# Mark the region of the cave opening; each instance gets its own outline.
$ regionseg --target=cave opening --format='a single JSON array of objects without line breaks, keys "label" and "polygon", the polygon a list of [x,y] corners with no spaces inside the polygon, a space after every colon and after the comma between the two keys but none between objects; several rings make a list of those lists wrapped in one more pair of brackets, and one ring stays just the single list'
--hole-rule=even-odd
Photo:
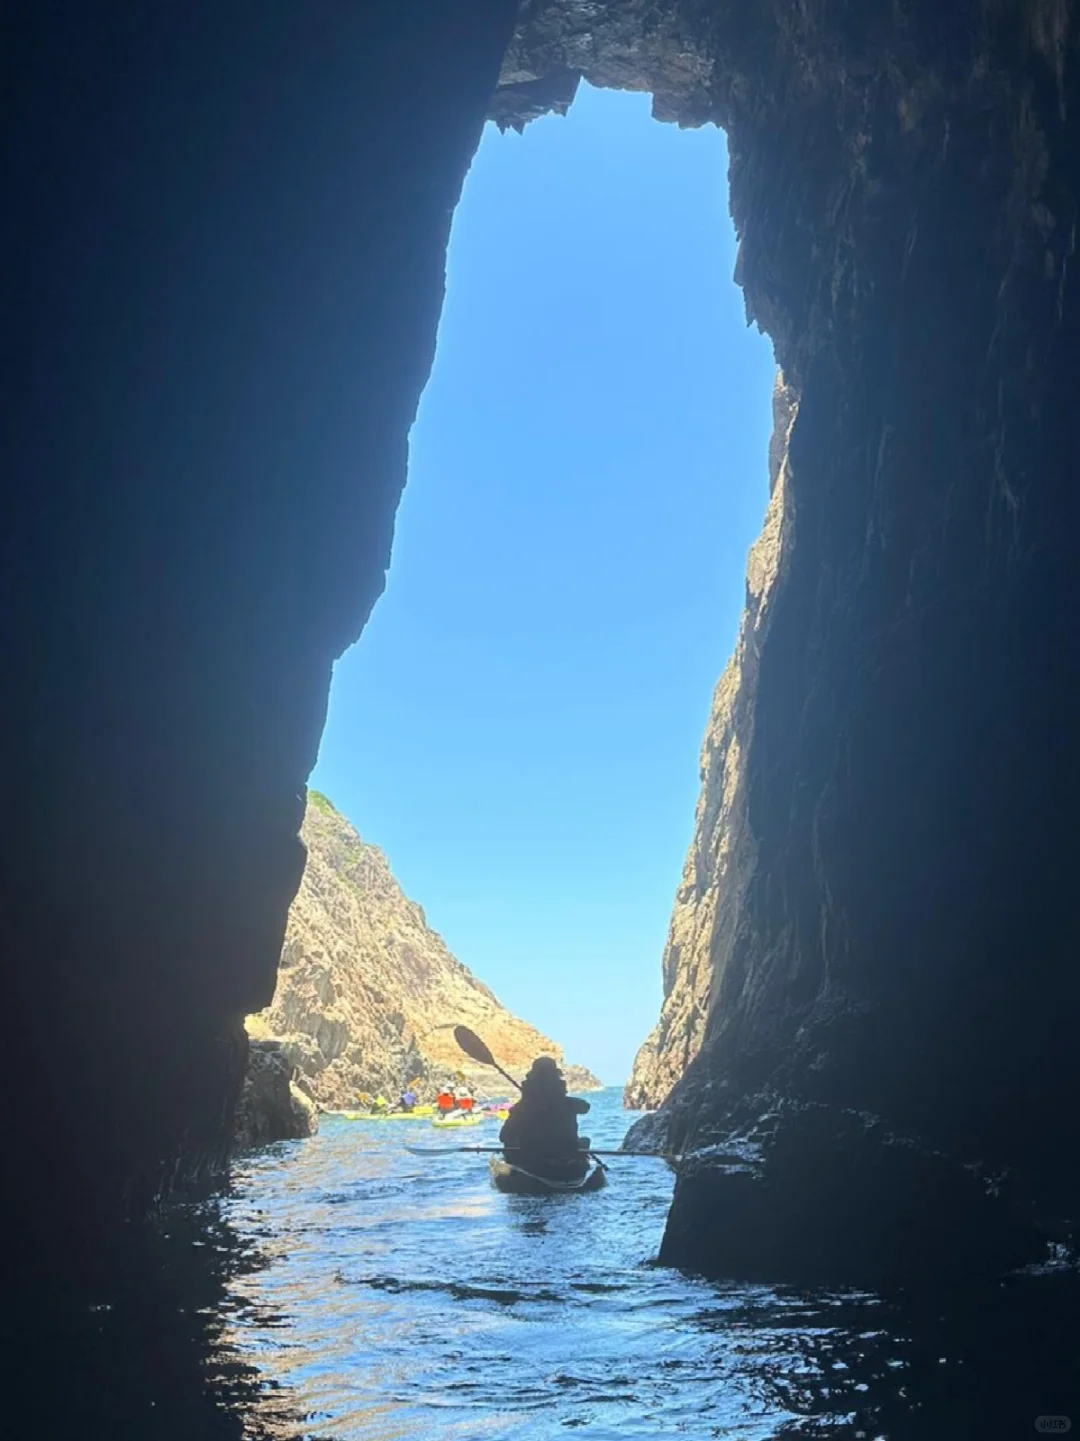
[{"label": "cave opening", "polygon": [[[861,1411],[872,1387],[867,1434],[1019,1432],[1076,1396],[1074,1271],[1057,1268],[1050,1243],[1075,1250],[1078,975],[1071,858],[1080,791],[1074,400],[1077,387],[1077,18],[1061,0],[957,6],[723,6],[695,0],[479,0],[458,6],[261,6],[105,7],[23,5],[5,53],[14,103],[6,132],[10,523],[4,528],[5,986],[10,1003],[8,1149],[18,1165],[3,1198],[19,1328],[63,1386],[23,1387],[8,1403],[64,1410],[53,1434],[96,1434],[78,1413],[119,1394],[110,1360],[127,1352],[111,1303],[162,1268],[130,1250],[130,1223],[184,1180],[222,1175],[249,1051],[241,1019],[271,999],[287,911],[304,865],[297,837],[335,661],[363,630],[383,580],[411,422],[432,359],[450,218],[486,116],[527,118],[562,104],[579,79],[652,90],[662,113],[726,128],[744,293],[800,398],[789,472],[800,537],[755,656],[739,804],[704,811],[700,961],[719,986],[706,1044],[671,1092],[663,1141],[684,1156],[653,1277],[676,1285],[674,1266],[723,1280],[949,1290],[909,1326],[854,1326],[858,1366],[866,1334],[916,1335],[926,1369],[885,1353],[846,1394],[827,1363],[805,1411]],[[478,1314],[463,1221],[493,1201],[462,1174],[447,1245],[420,1245],[409,1284],[358,1266],[342,1296],[446,1295],[446,1261],[457,1263],[454,1323]],[[178,1366],[204,1402],[205,1370],[140,1324],[153,1349],[131,1391],[144,1415],[171,1413]],[[315,1208],[351,1202],[381,1224],[346,1155],[340,1192],[322,1185],[319,1138],[303,1155]],[[678,1425],[725,1368],[706,1346],[704,1372],[673,1368]],[[784,1427],[793,1395],[784,1377],[765,1402]],[[588,1425],[553,1364],[563,1421]],[[645,1335],[640,1370],[654,1405],[655,1335]],[[761,1336],[768,1374],[790,1310]],[[259,1159],[238,1164],[235,1180],[271,1179]],[[812,1326],[793,1364],[825,1354]],[[507,1275],[497,1248],[481,1280]],[[502,1378],[510,1344],[481,1374]],[[752,1147],[728,1168],[729,1140]],[[593,1373],[602,1388],[626,1361]]]},{"label": "cave opening", "polygon": [[337,664],[313,788],[327,795],[389,859],[398,879],[451,948],[497,995],[607,1083],[621,1085],[660,1008],[660,959],[698,794],[698,759],[713,689],[733,646],[744,601],[746,557],[765,511],[773,368],[769,343],[749,326],[733,276],[736,242],[728,212],[725,137],[714,125],[685,131],[653,120],[649,95],[582,86],[568,115],[540,117],[519,134],[488,124],[455,215],[435,362],[410,439],[410,477],[397,517],[388,585],[358,645]]}]

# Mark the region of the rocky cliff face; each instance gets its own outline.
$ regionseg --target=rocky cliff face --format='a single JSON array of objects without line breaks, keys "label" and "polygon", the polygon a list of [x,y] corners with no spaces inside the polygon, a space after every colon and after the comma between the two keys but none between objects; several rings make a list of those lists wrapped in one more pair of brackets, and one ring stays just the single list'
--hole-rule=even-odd
[{"label": "rocky cliff face", "polygon": [[[249,1020],[253,1034],[277,1037],[299,1072],[299,1083],[324,1109],[355,1106],[358,1095],[382,1093],[393,1101],[407,1081],[419,1077],[425,1091],[463,1072],[479,1094],[503,1093],[506,1084],[488,1068],[478,1068],[462,1055],[453,1038],[451,1026],[464,1023],[482,1036],[505,1069],[520,1076],[537,1055],[548,1054],[563,1060],[561,1047],[501,1006],[494,994],[451,954],[440,936],[428,927],[423,909],[403,894],[382,851],[366,842],[320,793],[311,792],[301,832],[308,856],[303,878],[290,912],[272,1005]],[[573,1086],[595,1087],[598,1083],[581,1067],[568,1067],[568,1079]]]},{"label": "rocky cliff face", "polygon": [[747,567],[746,602],[735,651],[716,686],[701,756],[701,790],[693,835],[676,898],[663,958],[664,1001],[659,1021],[637,1055],[624,1095],[627,1107],[649,1110],[661,1105],[697,1055],[754,870],[755,840],[748,812],[747,762],[754,731],[758,669],[771,615],[771,598],[787,563],[792,531],[789,492],[788,444],[798,405],[793,388],[778,374],[773,399],[774,430],[769,459],[769,502],[762,532],[750,551]]},{"label": "rocky cliff face", "polygon": [[[662,1257],[724,1273],[791,1275],[801,1266],[836,1275],[895,1279],[945,1265],[960,1226],[995,1263],[1039,1250],[1030,1217],[1076,1209],[1079,1176],[1061,1147],[1080,1079],[1080,1060],[1069,1039],[1080,1005],[1075,955],[1079,924],[1066,874],[1080,783],[1075,757],[1080,583],[1067,540],[1077,522],[1068,416],[1077,384],[1077,37],[1073,15],[1062,3],[808,7],[782,0],[746,7],[691,0],[599,6],[579,0],[533,0],[525,6],[495,111],[506,124],[526,121],[555,79],[567,95],[576,77],[654,90],[662,114],[688,124],[714,118],[730,135],[732,210],[740,237],[738,279],[799,399],[784,490],[785,558],[772,587],[755,671],[739,678],[727,751],[716,755],[697,838],[707,849],[673,921],[672,945],[691,958],[682,981],[673,974],[652,1071],[660,1089],[697,1047],[661,1118],[670,1143],[701,1156],[681,1172]],[[969,1186],[980,1161],[1017,1184],[1015,1209],[1004,1213],[1003,1191]],[[731,742],[740,746],[742,795],[714,825],[707,807],[725,804]],[[715,1159],[741,1146],[747,1163],[733,1170]],[[903,1205],[883,1205],[882,1176]]]}]

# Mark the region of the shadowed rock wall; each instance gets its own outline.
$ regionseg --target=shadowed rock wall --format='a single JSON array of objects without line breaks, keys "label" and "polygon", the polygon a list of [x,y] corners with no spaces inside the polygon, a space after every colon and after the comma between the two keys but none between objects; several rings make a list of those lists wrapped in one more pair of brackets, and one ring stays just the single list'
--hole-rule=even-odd
[{"label": "shadowed rock wall", "polygon": [[[758,660],[752,741],[742,759],[749,865],[701,991],[712,999],[698,1050],[664,1117],[670,1144],[703,1152],[679,1183],[663,1257],[717,1271],[789,1275],[812,1260],[822,1272],[897,1276],[920,1249],[939,1258],[962,1217],[982,1208],[967,1162],[1011,1168],[1020,1198],[1011,1217],[972,1228],[996,1263],[1026,1252],[1024,1197],[1044,1216],[1074,1211],[1078,1194],[1073,1132],[1080,1054],[1072,1042],[1080,1000],[1071,834],[1080,794],[1077,754],[1079,581],[1069,542],[1077,521],[1071,413],[1077,382],[1077,58],[1075,24],[1062,3],[732,4],[695,1],[597,6],[570,0],[531,0],[513,48],[496,114],[522,124],[552,72],[568,94],[575,76],[656,91],[658,114],[690,124],[712,117],[730,134],[732,210],[741,239],[738,278],[801,401],[790,442],[786,511],[792,542]],[[746,1142],[749,1169],[724,1169],[707,1145]],[[688,1022],[668,1053],[698,1044]]]},{"label": "shadowed rock wall", "polygon": [[246,1070],[235,1108],[232,1141],[234,1150],[254,1149],[284,1140],[306,1138],[318,1130],[318,1114],[315,1104],[293,1081],[294,1065],[285,1048],[275,1039],[249,1042]]},{"label": "shadowed rock wall", "polygon": [[270,1002],[286,916],[304,861],[297,835],[335,658],[358,634],[383,584],[411,422],[433,352],[450,218],[485,116],[513,16],[509,0],[377,5],[259,0],[142,5],[35,0],[12,8],[3,51],[9,115],[3,139],[6,513],[0,552],[5,826],[0,880],[9,1070],[26,1096],[6,1134],[22,1179],[4,1198],[59,1243],[145,1202],[183,1165],[190,1171],[220,1160],[246,1052],[240,1017]]}]

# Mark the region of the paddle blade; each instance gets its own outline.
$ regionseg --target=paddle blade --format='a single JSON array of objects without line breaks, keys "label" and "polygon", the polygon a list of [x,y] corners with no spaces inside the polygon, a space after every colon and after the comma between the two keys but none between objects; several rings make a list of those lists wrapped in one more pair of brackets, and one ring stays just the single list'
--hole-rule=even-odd
[{"label": "paddle blade", "polygon": [[498,1069],[490,1050],[478,1035],[470,1029],[462,1025],[455,1025],[454,1030],[454,1036],[457,1043],[464,1053],[477,1062]]}]

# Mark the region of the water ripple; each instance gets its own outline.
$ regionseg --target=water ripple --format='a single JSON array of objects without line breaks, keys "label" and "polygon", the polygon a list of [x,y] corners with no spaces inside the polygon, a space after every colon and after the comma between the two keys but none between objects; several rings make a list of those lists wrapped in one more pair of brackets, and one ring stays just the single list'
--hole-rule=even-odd
[{"label": "water ripple", "polygon": [[[910,1315],[870,1295],[711,1284],[654,1266],[673,1181],[667,1168],[651,1159],[615,1161],[610,1188],[594,1195],[537,1199],[501,1197],[491,1188],[483,1158],[449,1153],[421,1167],[397,1133],[331,1119],[310,1143],[274,1148],[239,1168],[224,1219],[250,1262],[236,1268],[215,1317],[219,1332],[207,1370],[218,1385],[234,1366],[245,1383],[234,1399],[247,1438],[458,1441],[543,1441],[571,1431],[584,1437],[754,1441],[785,1437],[899,1441],[999,1435],[1006,1413],[1023,1423],[1013,1434],[1028,1434],[1035,1415],[1068,1410],[1050,1382],[1055,1362],[1045,1329],[1030,1355],[1019,1341],[1032,1308],[1012,1295],[996,1321],[984,1307],[973,1315]],[[599,1145],[616,1145],[629,1121],[613,1093],[595,1103],[589,1129]],[[988,1403],[1000,1346],[1011,1345],[1015,1384]]]}]

